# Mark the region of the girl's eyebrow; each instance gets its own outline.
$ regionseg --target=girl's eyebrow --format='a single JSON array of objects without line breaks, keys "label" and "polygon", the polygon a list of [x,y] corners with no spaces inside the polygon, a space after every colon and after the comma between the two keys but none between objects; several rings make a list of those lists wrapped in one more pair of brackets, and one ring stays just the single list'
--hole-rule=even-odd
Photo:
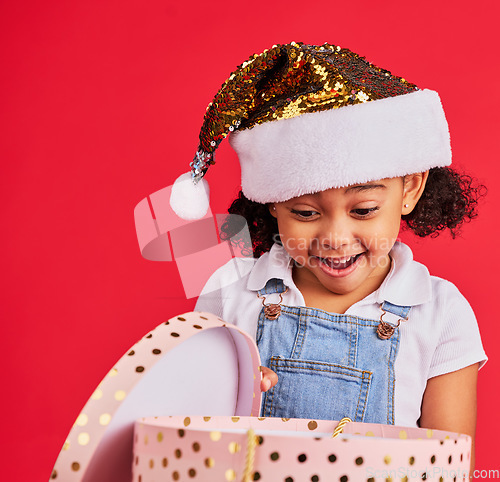
[{"label": "girl's eyebrow", "polygon": [[345,194],[349,193],[350,192],[359,192],[380,188],[386,189],[387,188],[385,185],[381,184],[363,184],[365,185],[360,185],[352,186],[346,189]]}]

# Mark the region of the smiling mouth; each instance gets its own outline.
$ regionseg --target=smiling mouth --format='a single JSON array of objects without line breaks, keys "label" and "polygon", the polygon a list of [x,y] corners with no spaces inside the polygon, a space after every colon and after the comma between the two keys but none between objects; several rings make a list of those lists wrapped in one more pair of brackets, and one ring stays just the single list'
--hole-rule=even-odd
[{"label": "smiling mouth", "polygon": [[354,264],[364,253],[360,253],[349,257],[339,258],[327,258],[317,257],[319,261],[331,269],[339,270],[343,270]]}]

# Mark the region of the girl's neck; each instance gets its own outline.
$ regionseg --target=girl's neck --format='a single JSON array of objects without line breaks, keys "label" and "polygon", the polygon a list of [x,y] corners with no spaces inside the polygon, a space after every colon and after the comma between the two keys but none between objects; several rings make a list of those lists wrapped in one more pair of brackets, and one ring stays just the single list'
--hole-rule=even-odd
[{"label": "girl's neck", "polygon": [[343,314],[354,304],[375,291],[380,287],[391,268],[392,260],[391,263],[387,263],[379,269],[375,270],[371,276],[366,279],[364,283],[354,290],[350,292],[343,294],[334,293],[321,284],[319,280],[309,271],[298,266],[293,267],[292,275],[294,283],[304,297],[305,305],[308,307],[319,309],[332,313],[336,313]]}]

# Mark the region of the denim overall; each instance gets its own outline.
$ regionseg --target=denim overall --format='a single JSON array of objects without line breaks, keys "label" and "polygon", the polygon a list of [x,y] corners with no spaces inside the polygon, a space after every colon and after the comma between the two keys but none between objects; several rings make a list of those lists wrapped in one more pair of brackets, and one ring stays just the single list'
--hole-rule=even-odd
[{"label": "denim overall", "polygon": [[[278,383],[264,394],[261,416],[267,417],[302,418],[333,420],[348,417],[357,422],[394,424],[394,394],[395,380],[394,363],[398,352],[400,336],[398,319],[407,319],[411,307],[394,305],[386,301],[381,307],[392,320],[390,324],[396,327],[390,339],[381,339],[377,334],[378,321],[350,315],[329,313],[316,308],[281,306],[280,316],[274,320],[267,319],[263,308],[260,313],[256,337],[262,365],[270,368],[278,374]],[[286,289],[281,279],[271,279],[259,293],[262,298],[274,293],[283,293]]]}]

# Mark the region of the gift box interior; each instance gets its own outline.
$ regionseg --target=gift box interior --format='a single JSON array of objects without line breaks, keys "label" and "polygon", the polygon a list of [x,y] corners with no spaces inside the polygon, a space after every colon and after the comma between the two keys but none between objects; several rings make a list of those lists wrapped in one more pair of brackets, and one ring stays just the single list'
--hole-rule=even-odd
[{"label": "gift box interior", "polygon": [[96,482],[146,482],[156,480],[255,480],[279,481],[384,480],[396,476],[401,480],[422,480],[422,472],[450,481],[467,471],[470,461],[470,437],[446,432],[363,423],[346,423],[342,434],[332,439],[338,421],[260,418],[260,360],[256,344],[246,333],[210,314],[193,312],[175,317],[160,325],[132,346],[107,374],[93,393],[77,419],[65,442],[49,480]]}]

